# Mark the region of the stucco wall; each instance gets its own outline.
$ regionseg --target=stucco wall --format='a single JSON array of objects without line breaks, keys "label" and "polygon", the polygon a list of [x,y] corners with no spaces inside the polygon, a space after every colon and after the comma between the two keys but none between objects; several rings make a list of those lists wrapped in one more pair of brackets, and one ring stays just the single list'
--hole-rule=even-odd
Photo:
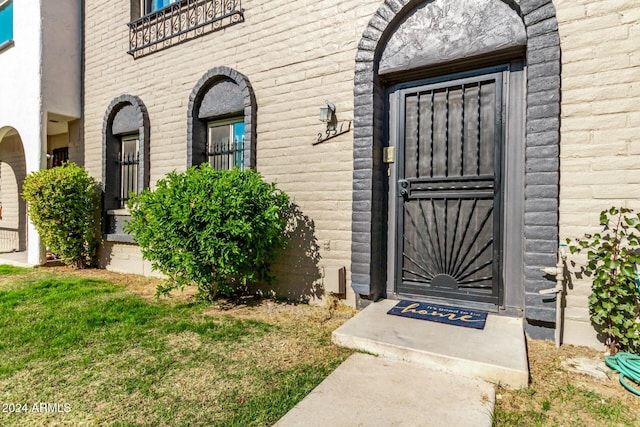
[{"label": "stucco wall", "polygon": [[[13,32],[14,45],[0,52],[0,142],[8,132],[17,131],[23,144],[27,173],[46,167],[45,155],[47,144],[47,111],[65,115],[67,120],[73,117],[78,118],[81,112],[80,101],[80,45],[81,9],[79,0],[62,0],[57,2],[37,1],[14,1]],[[28,263],[39,264],[42,260],[39,235],[29,222],[28,241]],[[17,201],[17,194],[13,194],[12,203]],[[3,196],[3,201],[8,200],[9,194]]]},{"label": "stucco wall", "polygon": [[[40,36],[39,21],[32,18],[40,15],[39,2],[14,2],[14,46],[0,52],[0,118],[0,128],[10,126],[17,130],[22,139],[28,160],[27,169],[30,171],[39,169],[39,163],[41,143],[40,90],[41,86],[39,53],[40,49]],[[5,135],[0,131],[0,138]]]},{"label": "stucco wall", "polygon": [[[0,52],[0,108],[0,142],[11,128],[17,131],[23,144],[27,172],[38,171],[43,163],[43,144],[46,140],[41,112],[41,102],[40,25],[40,20],[33,17],[40,17],[40,1],[24,2],[14,1],[14,22],[13,35],[15,45]],[[33,264],[38,264],[40,260],[39,247],[39,237],[29,222],[28,243],[29,248],[34,248],[29,252],[28,261]]]},{"label": "stucco wall", "polygon": [[[102,174],[101,130],[105,110],[113,99],[123,94],[139,96],[147,107],[151,124],[150,147],[150,176],[152,185],[169,171],[186,169],[187,107],[191,91],[201,77],[213,67],[228,66],[245,75],[252,85],[257,101],[257,169],[270,181],[275,181],[300,207],[303,217],[292,245],[275,269],[282,285],[281,293],[293,297],[313,295],[320,277],[320,265],[350,267],[353,148],[352,134],[346,134],[318,145],[311,146],[324,125],[318,120],[319,109],[325,100],[336,104],[338,121],[350,120],[353,116],[353,67],[357,41],[377,6],[375,2],[331,2],[243,1],[245,22],[136,60],[126,53],[129,39],[126,24],[130,19],[129,0],[106,2],[88,0],[85,7],[87,32],[86,36],[85,115],[86,166],[93,176],[100,178]],[[116,269],[133,259],[134,253],[114,248],[111,252],[109,267]],[[320,259],[314,261],[305,255],[319,249]]]},{"label": "stucco wall", "polygon": [[[599,228],[599,211],[614,205],[640,209],[640,2],[633,0],[555,0],[562,51],[561,170],[560,193],[560,239],[580,237],[586,232],[594,233]],[[565,342],[598,346],[593,328],[588,320],[587,298],[590,292],[590,281],[586,278],[579,279],[574,275],[567,300]],[[570,255],[569,260],[581,262],[581,258]]]},{"label": "stucco wall", "polygon": [[80,101],[81,87],[80,49],[81,43],[81,0],[56,0],[55,2],[43,0],[41,4],[42,46],[41,60],[42,64],[42,90],[43,110],[75,118],[79,118],[81,114],[81,105]]}]

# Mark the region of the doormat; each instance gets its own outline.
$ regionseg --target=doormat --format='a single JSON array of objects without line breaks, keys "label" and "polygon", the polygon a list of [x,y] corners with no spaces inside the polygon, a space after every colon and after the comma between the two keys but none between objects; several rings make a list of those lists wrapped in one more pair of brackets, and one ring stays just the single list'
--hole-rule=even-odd
[{"label": "doormat", "polygon": [[411,301],[401,300],[392,308],[386,313],[393,315],[437,322],[447,324],[478,329],[484,329],[487,316],[487,312],[441,305]]}]

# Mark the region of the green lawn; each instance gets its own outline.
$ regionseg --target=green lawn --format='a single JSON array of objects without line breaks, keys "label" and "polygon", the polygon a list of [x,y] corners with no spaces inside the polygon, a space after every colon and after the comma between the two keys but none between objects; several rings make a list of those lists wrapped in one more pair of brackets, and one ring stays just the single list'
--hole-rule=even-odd
[{"label": "green lawn", "polygon": [[[330,345],[330,332],[348,315],[331,313],[326,308],[287,305],[268,301],[257,302],[254,307],[214,307],[193,303],[184,298],[179,301],[155,301],[138,296],[122,285],[101,279],[57,271],[29,270],[0,266],[0,405],[0,426],[21,425],[211,425],[227,426],[268,425],[274,423],[345,359],[350,352]],[[15,412],[19,406],[27,412]]]}]

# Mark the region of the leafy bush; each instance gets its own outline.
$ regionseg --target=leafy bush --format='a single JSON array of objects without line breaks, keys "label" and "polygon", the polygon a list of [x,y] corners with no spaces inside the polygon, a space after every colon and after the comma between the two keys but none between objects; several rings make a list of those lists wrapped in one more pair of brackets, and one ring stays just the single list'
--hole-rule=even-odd
[{"label": "leafy bush", "polygon": [[155,190],[146,190],[128,202],[131,218],[125,229],[139,244],[144,257],[153,263],[154,268],[169,276],[170,281],[158,288],[158,293],[165,294],[174,288],[197,284],[200,296],[211,299],[220,294],[227,295],[263,280],[268,281],[269,266],[277,254],[288,243],[284,234],[288,221],[289,197],[271,184],[265,183],[259,173],[250,170],[242,171],[238,169],[218,171],[206,164],[188,169],[185,173],[171,173],[164,179],[159,181]]},{"label": "leafy bush", "polygon": [[[587,250],[588,262],[584,269],[592,278],[592,292],[589,298],[589,308],[592,322],[600,327],[602,332],[606,335],[606,341],[610,354],[614,354],[618,351],[629,351],[637,353],[640,349],[640,291],[636,283],[637,274],[635,268],[639,260],[640,228],[640,214],[634,214],[630,209],[613,207],[608,210],[602,211],[600,215],[600,224],[603,228],[602,233],[585,234],[584,238],[575,240],[576,245],[569,245],[572,254]],[[567,239],[567,243],[571,243],[571,239]]]},{"label": "leafy bush", "polygon": [[100,200],[98,184],[83,168],[73,163],[65,163],[61,166],[28,174],[24,182],[22,196],[28,203],[30,219],[38,231],[44,245],[62,258],[64,262],[81,268],[96,263],[99,243],[99,204]]}]

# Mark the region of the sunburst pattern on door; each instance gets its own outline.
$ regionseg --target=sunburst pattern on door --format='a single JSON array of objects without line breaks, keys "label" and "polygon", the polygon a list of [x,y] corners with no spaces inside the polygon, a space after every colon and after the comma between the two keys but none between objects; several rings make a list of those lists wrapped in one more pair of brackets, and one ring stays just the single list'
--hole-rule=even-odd
[{"label": "sunburst pattern on door", "polygon": [[403,261],[402,277],[405,289],[409,290],[412,285],[454,289],[468,288],[478,291],[490,290],[492,286],[493,242],[493,204],[491,200],[466,199],[450,200],[425,199],[409,205],[405,210],[405,222],[411,225],[403,237]]},{"label": "sunburst pattern on door", "polygon": [[494,72],[469,77],[406,88],[399,91],[399,122],[403,124],[398,136],[400,142],[397,190],[398,200],[396,289],[400,293],[425,295],[496,304],[499,300],[500,277],[501,195],[500,181],[503,122],[502,76]]}]

